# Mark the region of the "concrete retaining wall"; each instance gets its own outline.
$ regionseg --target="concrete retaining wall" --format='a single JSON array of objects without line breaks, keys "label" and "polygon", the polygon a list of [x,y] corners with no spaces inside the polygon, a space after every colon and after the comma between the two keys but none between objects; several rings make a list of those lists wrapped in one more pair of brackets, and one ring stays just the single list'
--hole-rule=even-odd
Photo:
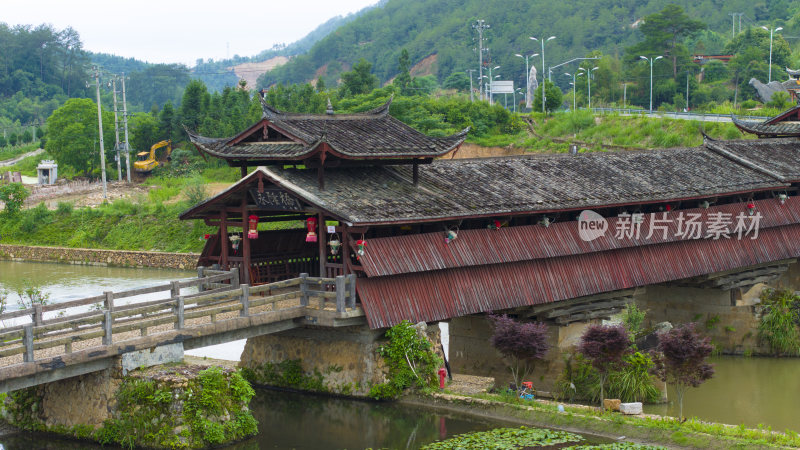
[{"label": "concrete retaining wall", "polygon": [[49,261],[76,264],[133,267],[146,267],[180,269],[192,269],[196,267],[199,255],[194,253],[177,253],[137,251],[90,249],[55,247],[46,247],[0,244],[0,259],[7,259],[25,261]]}]

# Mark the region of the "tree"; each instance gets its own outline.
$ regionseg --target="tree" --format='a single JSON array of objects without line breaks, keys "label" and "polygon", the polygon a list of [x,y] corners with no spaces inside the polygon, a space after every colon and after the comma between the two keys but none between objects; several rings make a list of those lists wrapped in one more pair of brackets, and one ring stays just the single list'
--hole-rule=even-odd
[{"label": "tree", "polygon": [[166,135],[160,128],[157,120],[150,113],[136,113],[131,117],[130,124],[131,133],[130,142],[132,150],[137,151],[148,151],[152,145],[161,140]]},{"label": "tree", "polygon": [[326,89],[324,78],[320,76],[317,80],[316,85],[316,91],[320,93],[325,91]]},{"label": "tree", "polygon": [[0,199],[5,205],[5,212],[10,215],[14,215],[22,208],[24,201],[29,194],[28,190],[20,183],[9,183],[0,185]]},{"label": "tree", "polygon": [[193,132],[198,130],[207,112],[210,101],[210,95],[205,85],[202,81],[196,79],[189,82],[184,91],[180,107],[180,114],[183,125]]},{"label": "tree", "polygon": [[160,112],[158,118],[159,121],[158,126],[160,132],[159,135],[160,140],[172,139],[176,141],[180,134],[175,130],[175,111],[171,101],[167,101]]},{"label": "tree", "polygon": [[458,91],[468,92],[470,85],[470,78],[466,73],[462,72],[454,72],[444,80],[443,85],[444,89],[454,89]]},{"label": "tree", "polygon": [[21,143],[28,143],[32,142],[33,139],[32,134],[30,130],[26,129],[22,134],[20,139]]},{"label": "tree", "polygon": [[363,58],[362,58],[353,66],[353,70],[349,72],[345,72],[341,74],[342,85],[341,86],[342,96],[350,96],[369,93],[377,86],[378,78],[371,73],[372,65]]},{"label": "tree", "polygon": [[659,334],[658,354],[654,355],[655,368],[654,372],[661,380],[674,385],[677,393],[679,404],[679,416],[683,418],[683,400],[686,390],[690,387],[697,387],[705,381],[713,377],[714,371],[712,365],[707,363],[706,358],[713,352],[709,337],[702,338],[694,328],[694,324],[690,323]]},{"label": "tree", "polygon": [[781,110],[786,109],[792,105],[792,103],[789,94],[786,92],[779,91],[774,93],[773,94],[771,99],[766,105],[770,107],[776,108]]},{"label": "tree", "polygon": [[411,95],[410,89],[412,81],[410,73],[410,59],[408,51],[404,48],[401,52],[401,54],[398,59],[398,74],[393,83],[393,84],[399,88],[401,95]]},{"label": "tree", "polygon": [[17,134],[12,132],[12,133],[9,134],[8,138],[8,142],[10,146],[14,146],[16,145],[18,141],[18,137]]},{"label": "tree", "polygon": [[591,361],[592,366],[599,372],[600,396],[600,405],[603,405],[605,390],[605,386],[609,373],[615,370],[619,370],[624,364],[623,357],[630,352],[630,340],[626,329],[621,325],[610,326],[596,325],[590,325],[582,336],[578,349],[581,354]]},{"label": "tree", "polygon": [[[563,100],[563,93],[554,83],[548,80],[545,80],[546,105],[545,106],[547,111],[552,111],[561,107]],[[542,89],[539,88],[535,91],[532,111],[541,111],[542,107]]]},{"label": "tree", "polygon": [[673,67],[673,77],[677,77],[678,46],[681,39],[707,27],[702,21],[692,19],[684,12],[682,8],[674,4],[669,4],[662,11],[646,16],[643,24],[638,28],[645,37],[645,46],[653,50],[658,54],[666,55],[672,59]]},{"label": "tree", "polygon": [[[100,165],[97,108],[96,104],[91,99],[70,99],[47,119],[49,133],[45,148],[55,159],[61,165],[72,167],[77,172],[82,172],[87,176]],[[112,161],[114,136],[113,125],[113,114],[104,110],[103,114],[106,161]]]},{"label": "tree", "polygon": [[536,360],[544,358],[549,348],[547,336],[547,327],[544,323],[519,322],[505,315],[499,316],[490,314],[489,319],[494,327],[494,332],[490,340],[492,344],[506,359],[516,386],[520,386],[521,382],[532,372]]}]

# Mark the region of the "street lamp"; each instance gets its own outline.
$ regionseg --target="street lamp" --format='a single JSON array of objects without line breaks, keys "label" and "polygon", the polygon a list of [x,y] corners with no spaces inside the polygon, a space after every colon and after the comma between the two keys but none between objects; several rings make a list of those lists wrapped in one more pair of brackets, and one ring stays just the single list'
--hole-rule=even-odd
[{"label": "street lamp", "polygon": [[645,56],[640,56],[640,58],[650,62],[650,101],[649,110],[652,114],[653,106],[652,102],[653,84],[653,63],[657,60],[663,58],[663,56],[659,56],[654,58],[651,57],[649,58]]},{"label": "street lamp", "polygon": [[491,90],[492,84],[494,79],[492,76],[492,71],[500,68],[499,64],[498,66],[492,67],[489,68],[489,76],[488,81],[490,90],[489,95],[489,103],[493,105],[493,90]]},{"label": "street lamp", "polygon": [[771,68],[773,41],[773,33],[776,32],[780,31],[784,28],[778,27],[774,29],[769,29],[765,26],[761,26],[761,28],[765,30],[770,32],[770,45],[769,64],[769,68],[768,85],[771,81]]},{"label": "street lamp", "polygon": [[538,39],[535,37],[529,37],[529,39],[536,41],[540,41],[541,43],[542,69],[542,112],[545,113],[546,94],[545,91],[545,70],[544,47],[544,43],[551,40],[557,38],[554,36],[545,39],[544,38]]},{"label": "street lamp", "polygon": [[573,87],[573,113],[576,109],[576,77],[583,74],[579,74],[576,72],[575,74],[565,73],[564,74],[564,75],[573,77],[573,81],[571,84]]},{"label": "street lamp", "polygon": [[591,69],[578,68],[580,69],[578,70],[585,71],[586,71],[588,88],[588,104],[587,108],[591,111],[591,74],[593,71],[598,69],[599,67],[596,66]]},{"label": "street lamp", "polygon": [[535,57],[540,54],[536,53],[531,55],[526,55],[524,56],[520,54],[515,54],[515,56],[525,59],[526,69],[525,73],[526,83],[526,108],[530,102],[529,95],[530,91],[529,74],[529,62],[528,57]]}]

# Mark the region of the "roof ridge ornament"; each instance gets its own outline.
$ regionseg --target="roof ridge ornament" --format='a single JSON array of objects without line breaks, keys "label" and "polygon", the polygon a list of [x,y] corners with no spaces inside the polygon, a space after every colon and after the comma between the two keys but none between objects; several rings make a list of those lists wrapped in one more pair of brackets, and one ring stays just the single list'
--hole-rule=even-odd
[{"label": "roof ridge ornament", "polygon": [[329,115],[333,115],[334,113],[334,111],[330,98],[327,99],[326,114]]}]

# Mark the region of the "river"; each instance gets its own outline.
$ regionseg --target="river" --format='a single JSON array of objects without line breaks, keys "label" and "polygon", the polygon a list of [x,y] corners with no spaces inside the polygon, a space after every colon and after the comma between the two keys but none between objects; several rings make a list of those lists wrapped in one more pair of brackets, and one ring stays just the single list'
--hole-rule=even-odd
[{"label": "river", "polygon": [[[715,376],[698,388],[689,389],[684,400],[684,416],[698,416],[704,420],[754,427],[760,424],[779,430],[789,429],[800,432],[800,385],[796,378],[800,370],[800,358],[765,358],[717,357],[712,360],[716,371]],[[410,433],[420,436],[433,436],[427,442],[436,438],[443,416],[432,414],[421,420],[423,413],[398,406],[342,400],[311,398],[300,395],[259,391],[254,405],[281,404],[280,408],[255,407],[255,413],[261,423],[279,424],[275,429],[298,430],[291,435],[303,435],[300,429],[311,429],[314,433],[305,433],[310,440],[319,439],[319,431],[340,422],[344,429],[330,428],[343,443],[342,447],[354,448],[378,445],[376,441],[358,440],[365,430],[377,430],[369,438],[398,435],[408,439]],[[116,291],[149,285],[161,284],[165,281],[196,276],[191,271],[143,269],[0,261],[0,291],[17,291],[31,285],[32,281],[55,302],[97,295],[108,290]],[[190,354],[213,357],[229,357],[240,354],[243,341],[194,351]],[[483,422],[475,422],[465,418],[445,418],[447,433],[486,428],[480,426]],[[645,405],[645,412],[658,414],[677,415],[677,404]],[[382,417],[374,423],[352,423],[350,416],[371,416]],[[305,448],[317,448],[295,440],[293,446]],[[379,425],[398,422],[398,431]],[[11,306],[16,305],[16,294],[9,294]],[[401,444],[393,439],[387,446],[394,448]],[[300,417],[291,413],[284,416],[284,411],[301,411]],[[270,436],[275,433],[261,429],[262,435]],[[670,389],[669,398],[676,399],[675,393]],[[305,422],[313,422],[314,426],[306,426]],[[399,423],[410,423],[407,428]],[[301,439],[305,436],[296,436],[292,439]]]}]

